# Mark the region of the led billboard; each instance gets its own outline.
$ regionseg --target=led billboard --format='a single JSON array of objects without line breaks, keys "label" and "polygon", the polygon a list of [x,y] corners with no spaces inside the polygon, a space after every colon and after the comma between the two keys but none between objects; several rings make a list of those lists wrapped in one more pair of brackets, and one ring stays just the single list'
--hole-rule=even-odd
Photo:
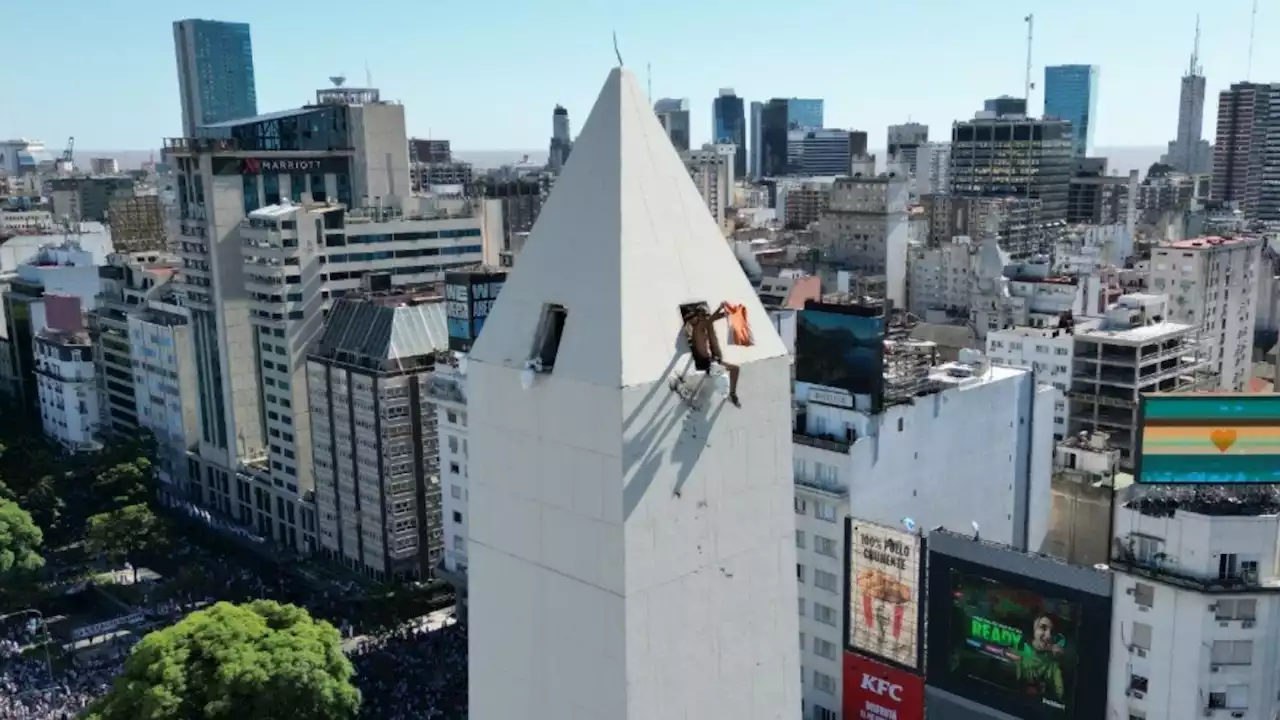
[{"label": "led billboard", "polygon": [[847,305],[811,301],[806,302],[805,309],[798,313],[795,352],[795,376],[798,381],[843,390],[853,395],[866,395],[870,397],[872,411],[878,411],[883,403],[883,366],[885,330],[884,309],[879,306]]},{"label": "led billboard", "polygon": [[848,720],[924,720],[924,682],[922,678],[906,671],[873,660],[853,652],[845,652],[842,672],[843,702],[843,719]]},{"label": "led billboard", "polygon": [[445,283],[446,315],[450,350],[468,352],[481,331],[484,323],[505,282],[506,273],[481,271],[447,273]]},{"label": "led billboard", "polygon": [[921,538],[913,533],[851,518],[847,526],[848,567],[847,572],[846,644],[849,649],[885,660],[913,671],[920,669],[920,620],[919,589],[922,585]]},{"label": "led billboard", "polygon": [[1151,484],[1217,484],[1280,483],[1280,396],[1272,394],[1148,394],[1141,397],[1141,415],[1135,477],[1136,482]]},{"label": "led billboard", "polygon": [[1105,715],[1110,650],[1111,578],[1107,572],[1072,566],[1051,559],[963,537],[933,531],[928,538],[928,656],[926,660],[928,686],[1019,718],[1065,720],[1070,719],[1091,720]]}]

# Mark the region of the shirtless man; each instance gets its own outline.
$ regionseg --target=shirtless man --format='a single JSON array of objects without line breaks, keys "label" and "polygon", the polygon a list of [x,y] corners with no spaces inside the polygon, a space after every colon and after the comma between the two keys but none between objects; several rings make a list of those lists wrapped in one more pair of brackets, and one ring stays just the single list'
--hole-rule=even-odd
[{"label": "shirtless man", "polygon": [[727,372],[730,380],[729,399],[734,406],[742,407],[736,392],[740,370],[738,366],[724,361],[715,328],[714,323],[726,315],[723,302],[715,313],[710,313],[701,305],[697,306],[685,321],[685,331],[694,361],[694,366],[698,371],[706,372],[710,370],[712,362],[719,363]]}]

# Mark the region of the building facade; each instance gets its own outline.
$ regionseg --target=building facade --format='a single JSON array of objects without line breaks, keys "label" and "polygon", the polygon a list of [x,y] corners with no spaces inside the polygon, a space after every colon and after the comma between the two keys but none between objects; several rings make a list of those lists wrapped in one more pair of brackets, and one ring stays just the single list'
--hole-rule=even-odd
[{"label": "building facade", "polygon": [[198,137],[202,126],[257,115],[257,99],[250,28],[249,24],[197,19],[188,19],[174,22],[174,40],[178,71],[184,137]]},{"label": "building facade", "polygon": [[737,96],[732,88],[722,88],[713,102],[712,113],[712,134],[711,139],[713,143],[732,143],[736,149],[734,164],[734,176],[740,178],[747,177],[747,126],[743,99]]},{"label": "building facade", "polygon": [[978,118],[955,123],[953,127],[948,178],[952,196],[1005,197],[1041,201],[1040,221],[1042,225],[1059,226],[1065,223],[1073,154],[1073,137],[1070,123],[1060,120],[1040,120],[1002,116]]},{"label": "building facade", "polygon": [[1100,68],[1094,65],[1046,65],[1044,79],[1044,117],[1068,121],[1071,125],[1073,155],[1078,158],[1086,157],[1092,150],[1093,129],[1096,122],[1096,114]]},{"label": "building facade", "polygon": [[690,130],[691,126],[690,105],[688,98],[662,98],[655,103],[654,108],[660,122],[670,138],[674,147],[680,152],[688,151],[690,147]]}]

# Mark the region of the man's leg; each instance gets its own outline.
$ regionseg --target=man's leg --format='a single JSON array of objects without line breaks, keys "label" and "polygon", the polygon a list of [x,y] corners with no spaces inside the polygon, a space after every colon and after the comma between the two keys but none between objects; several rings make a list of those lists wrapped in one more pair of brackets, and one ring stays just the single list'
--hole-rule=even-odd
[{"label": "man's leg", "polygon": [[742,407],[737,395],[737,388],[740,369],[738,365],[727,363],[721,360],[720,363],[728,373],[730,382],[729,393],[729,399],[736,407]]}]

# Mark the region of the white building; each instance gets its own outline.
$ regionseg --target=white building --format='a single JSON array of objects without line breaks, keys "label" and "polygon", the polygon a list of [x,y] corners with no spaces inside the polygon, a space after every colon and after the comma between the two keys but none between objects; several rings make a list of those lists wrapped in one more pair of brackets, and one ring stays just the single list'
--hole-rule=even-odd
[{"label": "white building", "polygon": [[[249,321],[258,350],[255,356],[266,434],[264,451],[242,459],[239,479],[277,499],[276,533],[263,532],[290,547],[297,547],[297,525],[290,507],[313,488],[312,453],[305,360],[307,351],[319,336],[333,299],[364,286],[379,290],[442,281],[447,270],[479,265],[486,260],[486,249],[498,246],[499,225],[483,211],[497,207],[497,201],[459,204],[452,213],[439,208],[433,214],[411,215],[353,210],[330,204],[296,204],[285,202],[251,211],[239,229]],[[390,577],[406,573],[366,555],[362,561],[370,572]],[[269,513],[259,513],[259,532],[270,518]]]},{"label": "white building", "polygon": [[1199,328],[1201,342],[1211,369],[1218,374],[1221,390],[1240,392],[1246,390],[1251,377],[1253,335],[1258,305],[1258,274],[1262,239],[1257,237],[1218,238],[1206,237],[1162,245],[1152,250],[1150,287],[1153,291],[1168,294],[1170,298],[1169,319]]},{"label": "white building", "polygon": [[1115,510],[1114,532],[1117,542],[1111,565],[1116,574],[1113,598],[1108,716],[1170,720],[1196,720],[1207,717],[1270,720],[1280,711],[1280,681],[1275,673],[1280,624],[1280,579],[1276,575],[1280,509],[1273,486],[1257,486],[1253,489],[1216,493],[1191,489],[1137,494]]},{"label": "white building", "polygon": [[1101,314],[1102,285],[1096,276],[1054,276],[1047,261],[1008,263],[1006,254],[997,248],[995,239],[988,237],[979,247],[975,260],[975,280],[969,308],[970,323],[980,339],[985,339],[987,333],[999,329],[1023,326],[1038,327],[1056,327],[1065,313],[1077,317]]},{"label": "white building", "polygon": [[428,395],[435,404],[441,486],[441,515],[443,530],[443,551],[437,573],[454,587],[456,601],[455,606],[460,616],[465,617],[468,606],[467,579],[468,560],[467,539],[469,528],[469,430],[465,373],[467,365],[466,355],[456,356],[453,365],[438,364],[427,388]]},{"label": "white building", "polygon": [[98,400],[92,350],[88,334],[82,330],[76,331],[45,329],[35,335],[33,346],[40,413],[45,436],[72,452],[97,449],[100,445],[94,440],[99,419]]},{"label": "white building", "polygon": [[821,214],[818,226],[819,243],[824,253],[824,259],[844,264],[857,275],[884,276],[886,298],[899,307],[905,307],[907,300],[906,284],[909,233],[907,212],[908,184],[905,177],[887,174],[876,177],[851,177],[837,178],[832,185],[826,209]]},{"label": "white building", "polygon": [[791,403],[788,352],[769,324],[753,322],[754,345],[728,345],[727,328],[719,326],[726,359],[741,366],[741,407],[734,407],[704,374],[693,370],[687,348],[679,344],[684,305],[742,303],[751,319],[767,316],[653,113],[631,71],[613,69],[540,216],[469,357],[470,525],[468,536],[470,718],[477,720],[578,717],[617,720],[730,717],[745,720],[796,720],[801,704],[796,615],[794,528],[786,417]]},{"label": "white building", "polygon": [[949,172],[951,147],[949,143],[929,142],[918,146],[916,153],[916,171],[913,186],[913,194],[917,197],[928,194],[949,192]]},{"label": "white building", "polygon": [[948,314],[959,317],[967,317],[974,284],[973,262],[975,247],[968,236],[960,236],[946,240],[937,247],[912,247],[909,260],[909,301],[907,306],[910,312],[930,322],[942,321]]},{"label": "white building", "polygon": [[844,644],[843,582],[845,563],[842,521],[849,514],[896,528],[908,516],[920,527],[967,527],[977,522],[983,537],[1021,549],[1041,547],[1049,526],[1052,456],[1053,391],[1036,384],[1028,371],[990,365],[975,351],[965,351],[963,361],[930,369],[923,383],[931,390],[909,402],[889,403],[879,415],[866,412],[858,398],[837,390],[797,382],[796,397],[802,406],[794,433],[796,539],[805,684],[805,720],[839,719],[842,706],[841,661]]},{"label": "white building", "polygon": [[157,476],[161,483],[161,498],[204,501],[199,492],[198,477],[191,477],[187,455],[199,443],[197,372],[189,311],[173,302],[174,297],[161,295],[124,317],[133,378],[133,395],[137,427],[151,431],[159,449]]},{"label": "white building", "polygon": [[1053,436],[1057,442],[1066,438],[1068,423],[1068,411],[1066,396],[1071,383],[1073,364],[1075,337],[1071,328],[1063,327],[1042,328],[1019,326],[1002,330],[990,331],[986,338],[986,353],[994,365],[1031,369],[1038,383],[1054,388]]},{"label": "white building", "polygon": [[44,232],[53,231],[54,225],[52,214],[46,210],[2,210],[0,214],[0,232],[20,234]]},{"label": "white building", "polygon": [[724,228],[727,209],[733,205],[733,194],[737,179],[734,173],[734,160],[738,147],[732,143],[703,144],[700,150],[689,150],[682,155],[695,185],[718,224]]},{"label": "white building", "polygon": [[307,356],[306,373],[311,409],[311,430],[319,548],[325,556],[378,581],[430,581],[441,554],[441,479],[438,465],[436,411],[427,390],[437,357],[447,348],[446,312],[441,295],[383,292],[343,298],[331,307],[323,332]]}]

